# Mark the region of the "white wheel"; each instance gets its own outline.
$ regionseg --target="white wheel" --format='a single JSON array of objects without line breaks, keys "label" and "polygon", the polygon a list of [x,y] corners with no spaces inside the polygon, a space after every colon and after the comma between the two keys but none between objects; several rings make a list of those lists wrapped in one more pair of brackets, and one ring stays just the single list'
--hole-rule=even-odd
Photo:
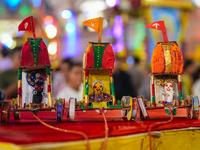
[{"label": "white wheel", "polygon": [[76,117],[75,110],[76,99],[74,98],[70,98],[69,101],[69,120],[72,121],[76,121]]},{"label": "white wheel", "polygon": [[122,119],[123,118],[126,116],[127,113],[127,110],[121,110]]}]

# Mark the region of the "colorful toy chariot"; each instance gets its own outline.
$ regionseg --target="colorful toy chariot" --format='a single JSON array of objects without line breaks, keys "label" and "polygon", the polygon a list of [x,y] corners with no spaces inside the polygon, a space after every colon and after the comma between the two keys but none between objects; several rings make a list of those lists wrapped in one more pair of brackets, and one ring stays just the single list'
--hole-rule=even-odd
[{"label": "colorful toy chariot", "polygon": [[165,28],[163,21],[159,21],[151,24],[146,27],[151,28],[163,31],[164,42],[158,42],[153,52],[151,60],[151,71],[152,73],[150,77],[150,85],[151,101],[144,100],[144,98],[139,96],[138,101],[141,111],[141,119],[148,119],[149,116],[146,110],[164,108],[166,113],[170,116],[169,111],[170,108],[173,114],[174,115],[178,114],[176,108],[187,108],[188,112],[188,117],[191,119],[198,119],[199,115],[199,101],[197,96],[187,96],[187,98],[183,100],[182,97],[182,78],[181,78],[183,71],[183,58],[181,50],[177,43],[174,41],[168,41]]},{"label": "colorful toy chariot", "polygon": [[[21,63],[20,61],[21,66],[18,70],[18,98],[11,100],[5,100],[3,103],[1,115],[1,123],[9,123],[10,112],[13,112],[15,121],[20,119],[20,111],[31,111],[35,113],[42,111],[57,111],[57,120],[59,123],[62,119],[64,109],[65,99],[57,99],[54,105],[53,103],[51,91],[51,71],[50,66],[51,66],[47,49],[45,44],[41,38],[35,38],[35,35],[34,38],[28,38],[21,51]],[[28,17],[19,25],[23,24],[23,27],[29,28],[32,17]]]},{"label": "colorful toy chariot", "polygon": [[99,113],[101,109],[104,114],[108,111],[106,110],[121,109],[122,111],[122,117],[126,117],[124,116],[127,115],[127,119],[130,120],[135,118],[137,114],[137,99],[129,96],[124,96],[121,101],[115,99],[115,93],[113,79],[112,74],[112,70],[114,67],[114,63],[115,59],[114,52],[110,43],[101,43],[101,34],[102,30],[103,18],[98,18],[94,19],[88,20],[82,23],[96,30],[99,34],[99,38],[98,43],[91,42],[87,48],[84,54],[83,63],[83,97],[82,101],[77,102],[75,98],[71,98],[69,101],[69,117],[70,121],[75,121],[75,111],[95,110]]}]

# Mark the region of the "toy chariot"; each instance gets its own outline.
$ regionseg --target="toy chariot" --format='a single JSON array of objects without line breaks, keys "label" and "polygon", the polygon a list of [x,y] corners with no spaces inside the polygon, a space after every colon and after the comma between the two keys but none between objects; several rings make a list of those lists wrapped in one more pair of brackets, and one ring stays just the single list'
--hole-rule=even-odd
[{"label": "toy chariot", "polygon": [[133,98],[129,96],[124,96],[121,101],[115,99],[115,93],[113,80],[112,71],[114,64],[115,59],[114,52],[110,43],[101,43],[102,21],[104,20],[102,18],[98,18],[94,19],[88,20],[82,23],[96,30],[100,34],[98,43],[91,42],[87,48],[84,54],[83,63],[83,100],[78,102],[74,97],[69,100],[69,112],[68,116],[70,121],[75,121],[75,111],[82,111],[95,110],[98,112],[103,111],[101,112],[105,113],[109,110],[120,109],[122,110],[122,117],[126,117],[124,116],[127,115],[127,119],[130,120],[135,118],[137,114],[137,98]]},{"label": "toy chariot", "polygon": [[51,91],[51,71],[50,66],[51,66],[47,49],[45,44],[41,38],[32,38],[28,38],[21,51],[21,59],[20,66],[21,66],[18,70],[18,98],[11,100],[5,100],[3,103],[1,115],[1,123],[9,123],[10,112],[13,112],[15,121],[20,119],[20,111],[31,111],[35,113],[42,111],[57,111],[57,120],[58,122],[62,121],[63,114],[65,101],[64,99],[56,99],[55,104],[53,104],[52,96]]},{"label": "toy chariot", "polygon": [[[165,111],[169,116],[169,107],[175,116],[177,112],[176,108],[186,108],[188,111],[188,117],[191,119],[198,119],[199,115],[199,100],[197,96],[187,96],[187,98],[183,100],[182,97],[182,84],[183,62],[183,58],[181,50],[177,43],[174,41],[168,41],[163,21],[159,21],[151,24],[146,27],[148,28],[152,28],[163,31],[164,42],[158,42],[153,52],[151,60],[151,68],[150,85],[151,101],[144,100],[142,96],[138,98],[138,102],[140,107],[141,113],[141,119],[148,119],[149,116],[146,110],[157,109],[165,109]],[[157,22],[157,27],[155,26]],[[161,28],[157,28],[158,26]]]}]

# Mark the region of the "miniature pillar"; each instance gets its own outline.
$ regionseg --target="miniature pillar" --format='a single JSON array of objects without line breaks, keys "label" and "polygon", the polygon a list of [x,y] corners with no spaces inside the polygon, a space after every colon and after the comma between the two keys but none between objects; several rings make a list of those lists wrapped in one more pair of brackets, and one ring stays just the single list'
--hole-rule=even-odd
[{"label": "miniature pillar", "polygon": [[109,70],[110,76],[111,92],[113,101],[113,105],[117,104],[116,103],[115,94],[114,85],[112,73],[112,70]]},{"label": "miniature pillar", "polygon": [[21,110],[22,106],[22,69],[20,69],[22,68],[18,69],[18,101],[17,102]]},{"label": "miniature pillar", "polygon": [[102,30],[103,26],[103,18],[101,16],[99,19],[99,32],[98,43],[101,43]]},{"label": "miniature pillar", "polygon": [[155,98],[155,94],[154,81],[154,77],[155,76],[151,75],[151,81],[149,82],[151,82],[152,96],[152,103],[154,106],[155,108],[156,106]]},{"label": "miniature pillar", "polygon": [[88,90],[89,88],[88,82],[89,70],[85,70],[85,103],[88,104],[89,102]]},{"label": "miniature pillar", "polygon": [[47,80],[47,86],[48,98],[49,106],[52,107],[52,102],[51,89],[50,75],[50,66],[46,66],[46,70]]},{"label": "miniature pillar", "polygon": [[182,101],[182,81],[181,74],[178,75],[179,91],[179,101],[178,99],[179,103],[179,107],[181,105]]}]

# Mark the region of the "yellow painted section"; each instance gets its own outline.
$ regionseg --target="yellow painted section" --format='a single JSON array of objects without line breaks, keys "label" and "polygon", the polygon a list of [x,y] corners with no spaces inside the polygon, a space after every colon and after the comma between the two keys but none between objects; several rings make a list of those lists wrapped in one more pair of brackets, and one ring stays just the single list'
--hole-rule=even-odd
[{"label": "yellow painted section", "polygon": [[165,73],[170,73],[171,71],[171,58],[170,51],[171,45],[169,44],[163,44],[162,47],[164,52],[165,62]]},{"label": "yellow painted section", "polygon": [[107,102],[94,102],[93,104],[93,108],[100,108],[104,107],[107,108]]},{"label": "yellow painted section", "polygon": [[92,86],[94,81],[98,79],[102,81],[103,83],[103,93],[110,94],[111,94],[110,89],[110,79],[109,70],[97,70],[93,69],[95,70],[89,70],[89,96],[92,92],[93,94],[93,88]]},{"label": "yellow painted section", "polygon": [[[199,143],[200,136],[200,132],[199,127],[198,129],[182,130],[175,130],[156,132],[161,134],[161,136],[156,136],[155,132],[152,132],[152,150],[191,150],[189,149],[198,150],[200,147],[200,141]],[[47,143],[39,143],[35,144],[23,145],[19,146],[12,143],[0,143],[0,149],[3,150],[47,150],[45,149],[52,150],[67,150],[65,149],[74,150],[86,150],[86,145],[85,140],[80,140],[82,141],[65,142]],[[120,150],[148,150],[149,148],[149,137],[147,133],[143,133],[145,134],[140,134],[125,136],[116,137],[108,138],[107,146],[106,149],[109,150],[113,149]],[[100,138],[102,139],[98,139],[90,140],[90,149],[93,150],[101,150],[104,140],[104,138]]]},{"label": "yellow painted section", "polygon": [[85,70],[83,70],[83,93],[82,100],[85,101]]},{"label": "yellow painted section", "polygon": [[52,107],[52,98],[51,93],[52,92],[48,93],[48,98],[49,106]]}]

